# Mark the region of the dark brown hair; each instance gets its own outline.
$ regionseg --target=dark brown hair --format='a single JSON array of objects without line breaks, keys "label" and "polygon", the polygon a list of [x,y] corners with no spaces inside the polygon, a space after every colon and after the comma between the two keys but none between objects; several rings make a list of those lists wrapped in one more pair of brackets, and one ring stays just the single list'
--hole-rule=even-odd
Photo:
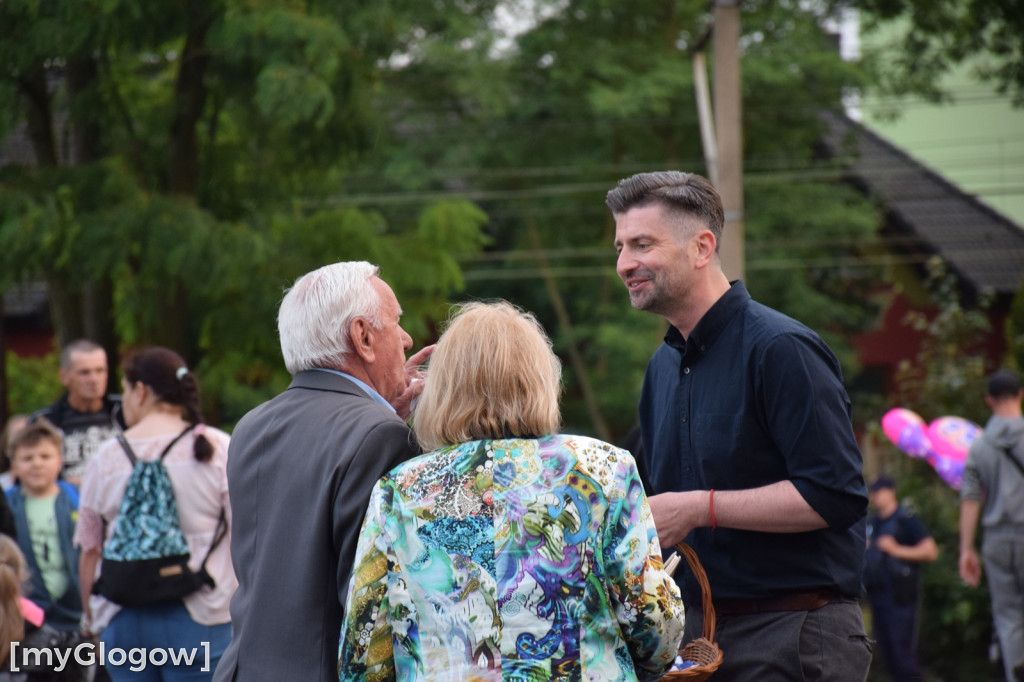
[{"label": "dark brown hair", "polygon": [[687,218],[695,217],[704,223],[716,238],[716,252],[721,241],[724,222],[724,211],[722,201],[714,186],[705,178],[696,174],[677,171],[661,171],[637,174],[619,181],[618,185],[607,193],[606,203],[615,215],[640,207],[657,204],[665,208],[671,216],[683,227]]},{"label": "dark brown hair", "polygon": [[[125,380],[130,384],[141,382],[151,390],[160,401],[183,408],[183,418],[190,423],[196,425],[204,423],[201,407],[198,382],[195,376],[187,367],[181,356],[168,348],[160,347],[152,347],[131,352],[125,359],[122,365]],[[205,436],[200,435],[195,438],[194,451],[196,460],[202,462],[209,461],[213,454],[213,446]]]},{"label": "dark brown hair", "polygon": [[1006,398],[1014,398],[1020,395],[1021,391],[1021,384],[1016,374],[1009,370],[1001,369],[989,376],[986,385],[986,393],[993,398],[999,399]]}]

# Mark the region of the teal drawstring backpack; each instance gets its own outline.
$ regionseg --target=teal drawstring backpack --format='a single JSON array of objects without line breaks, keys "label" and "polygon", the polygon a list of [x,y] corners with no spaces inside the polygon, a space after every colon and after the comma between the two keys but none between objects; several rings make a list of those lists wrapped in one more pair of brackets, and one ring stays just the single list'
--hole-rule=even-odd
[{"label": "teal drawstring backpack", "polygon": [[118,433],[117,438],[133,467],[110,538],[103,548],[101,573],[92,591],[113,602],[128,607],[145,606],[178,600],[206,586],[213,588],[216,584],[205,568],[210,554],[227,533],[226,517],[222,509],[213,541],[198,571],[192,571],[188,565],[190,553],[181,530],[173,488],[163,460],[172,447],[195,426],[191,424],[166,446],[158,458],[152,461],[139,461],[123,435]]}]

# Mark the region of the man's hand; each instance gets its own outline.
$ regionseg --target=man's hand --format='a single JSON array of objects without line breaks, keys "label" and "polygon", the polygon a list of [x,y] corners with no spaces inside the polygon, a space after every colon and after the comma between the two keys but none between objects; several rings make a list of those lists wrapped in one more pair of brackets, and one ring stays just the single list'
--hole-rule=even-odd
[{"label": "man's hand", "polygon": [[406,388],[404,392],[392,401],[392,406],[401,418],[406,419],[410,416],[413,402],[424,390],[426,373],[422,367],[432,354],[435,349],[436,345],[428,345],[408,359],[404,366],[405,370]]},{"label": "man's hand", "polygon": [[876,543],[877,548],[884,553],[895,556],[898,550],[899,545],[892,535],[882,535],[877,538]]},{"label": "man's hand", "polygon": [[980,584],[981,574],[981,565],[978,555],[974,549],[966,549],[961,551],[959,563],[959,573],[964,582],[972,587],[976,587]]},{"label": "man's hand", "polygon": [[686,536],[696,527],[710,525],[709,491],[691,491],[689,492],[665,493],[649,497],[649,502],[659,537],[661,548],[668,548],[685,540]]}]

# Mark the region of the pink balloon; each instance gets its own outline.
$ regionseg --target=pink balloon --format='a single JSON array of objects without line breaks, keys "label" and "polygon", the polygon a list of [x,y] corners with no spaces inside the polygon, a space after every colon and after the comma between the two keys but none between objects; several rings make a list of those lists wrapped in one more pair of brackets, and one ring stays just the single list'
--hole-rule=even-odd
[{"label": "pink balloon", "polygon": [[971,444],[978,436],[981,431],[980,427],[966,419],[952,416],[945,416],[935,420],[928,426],[928,434],[935,452],[939,458],[944,458],[957,462],[965,461]]},{"label": "pink balloon", "polygon": [[924,420],[913,411],[903,408],[894,408],[886,413],[881,420],[883,430],[887,437],[899,448],[907,454],[917,458],[933,459],[934,455],[932,444],[927,432]]},{"label": "pink balloon", "polygon": [[955,460],[951,458],[939,456],[933,464],[933,465],[940,478],[955,490],[960,490],[965,463],[963,460]]}]

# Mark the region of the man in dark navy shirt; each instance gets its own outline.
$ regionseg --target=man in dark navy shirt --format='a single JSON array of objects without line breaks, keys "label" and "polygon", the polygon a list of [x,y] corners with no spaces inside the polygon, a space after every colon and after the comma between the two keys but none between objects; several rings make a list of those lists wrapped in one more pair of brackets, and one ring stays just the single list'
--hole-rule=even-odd
[{"label": "man in dark navy shirt", "polygon": [[894,480],[884,475],[873,480],[869,490],[869,502],[876,512],[869,517],[864,582],[872,616],[873,634],[893,680],[897,682],[916,682],[923,679],[916,652],[920,586],[919,564],[936,560],[939,553],[938,546],[921,520],[898,502]]},{"label": "man in dark navy shirt", "polygon": [[[663,548],[686,540],[696,551],[707,572],[719,622],[719,643],[726,656],[716,675],[716,681],[865,680],[871,652],[856,599],[861,591],[867,497],[860,452],[852,430],[849,401],[835,356],[817,334],[792,319],[753,301],[741,281],[728,282],[717,254],[725,215],[718,195],[709,182],[698,175],[674,172],[644,173],[622,180],[606,199],[616,219],[617,272],[625,284],[633,307],[665,316],[671,326],[648,366],[640,402],[643,457],[654,494],[649,500]],[[699,637],[703,620],[699,608],[687,609],[686,641]],[[689,605],[700,605],[700,590],[688,573],[683,586]]]}]

